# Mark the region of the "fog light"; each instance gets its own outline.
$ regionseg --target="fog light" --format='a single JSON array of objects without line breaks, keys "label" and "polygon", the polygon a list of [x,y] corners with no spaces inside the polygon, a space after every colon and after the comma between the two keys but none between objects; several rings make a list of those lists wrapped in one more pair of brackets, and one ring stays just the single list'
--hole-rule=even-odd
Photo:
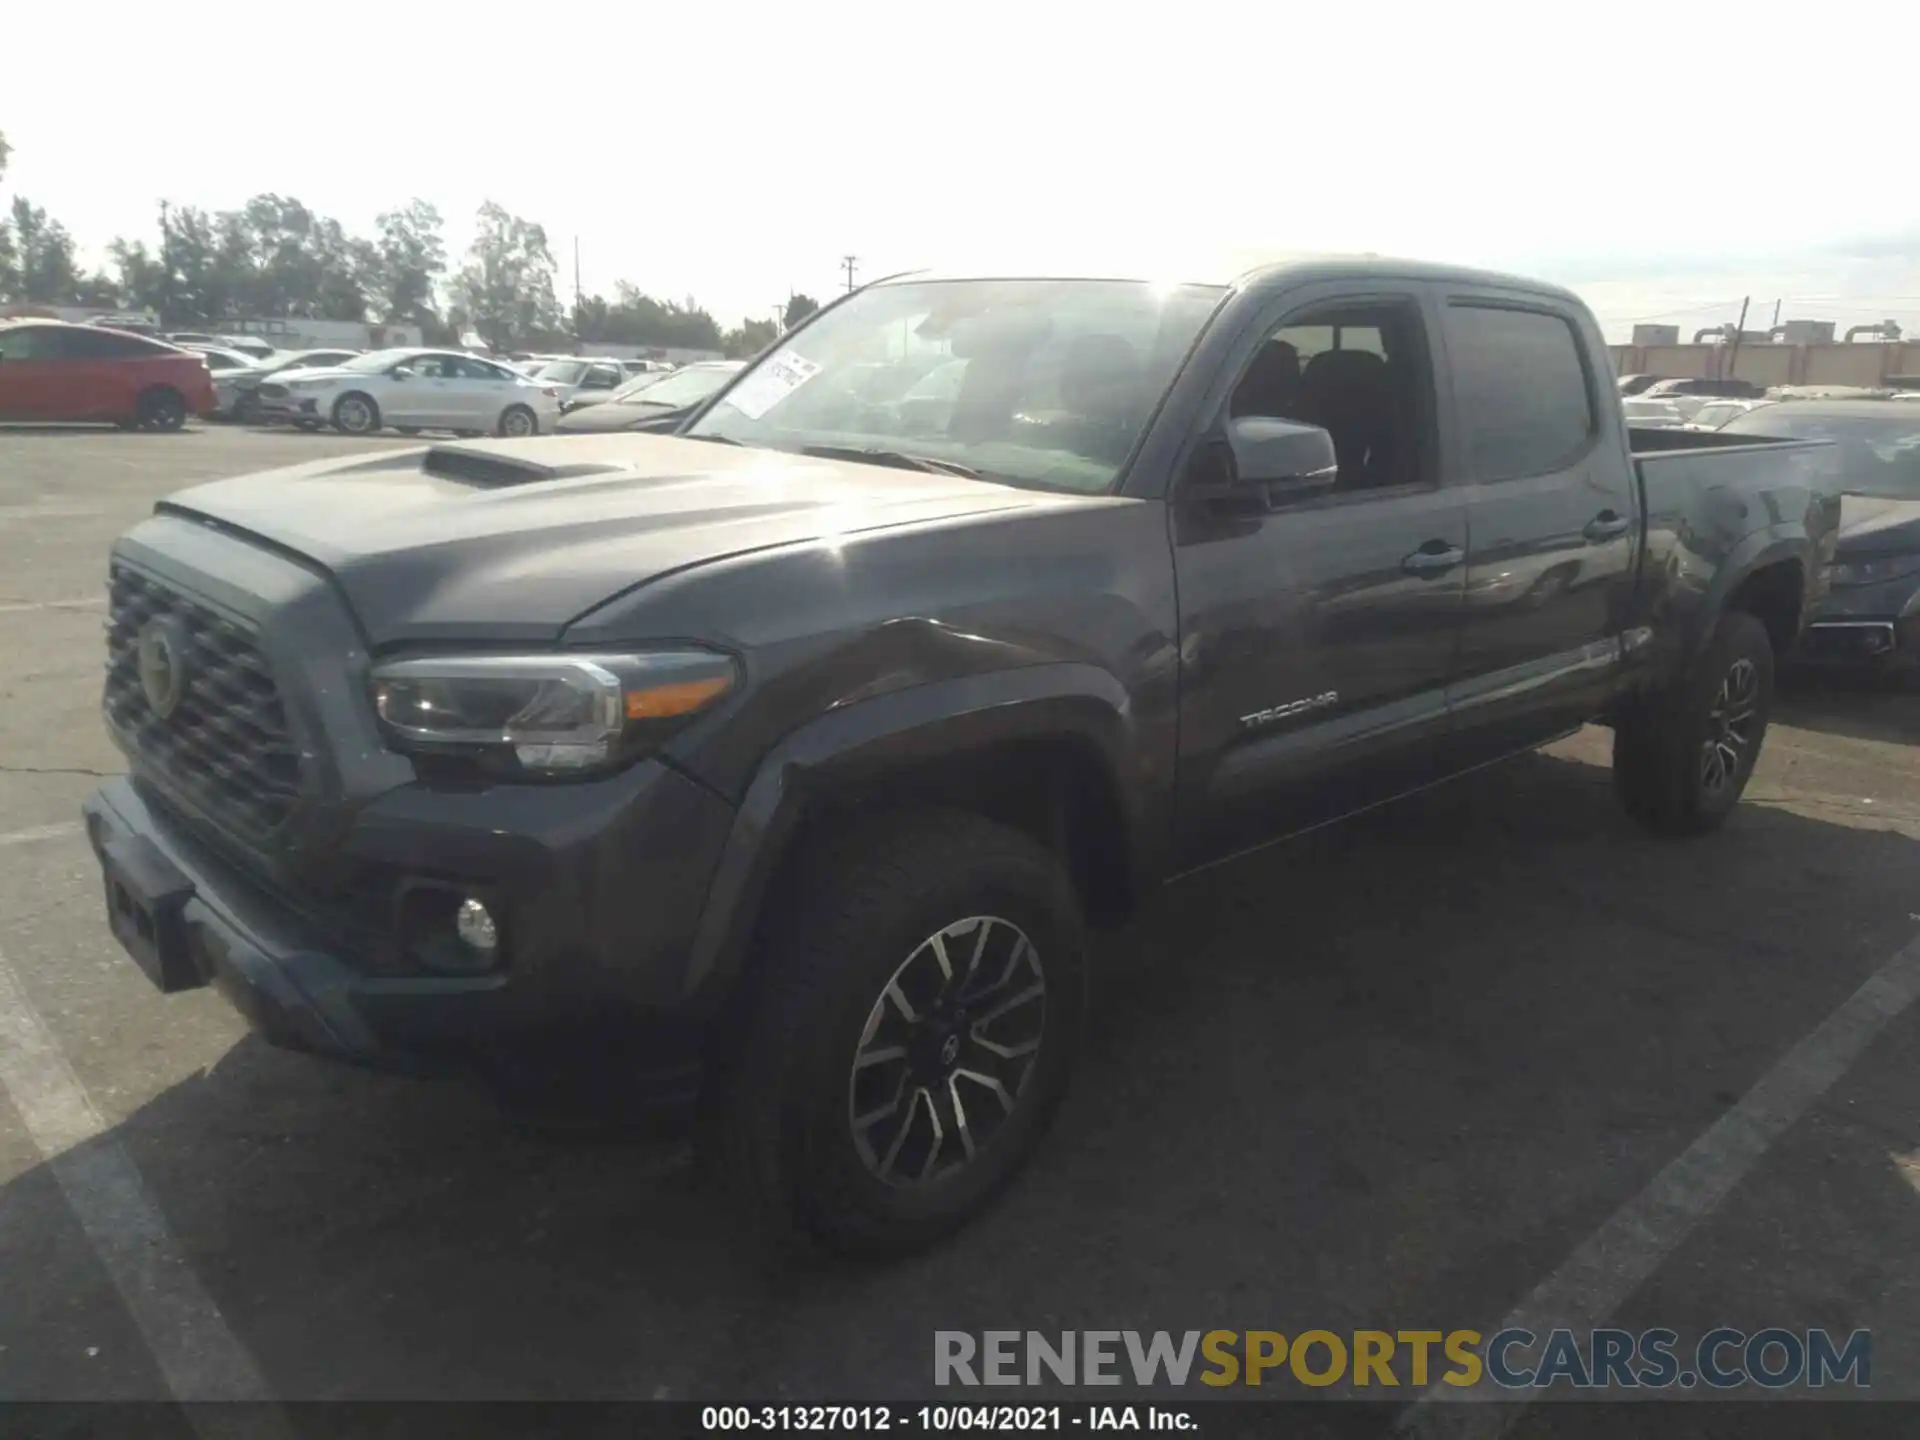
[{"label": "fog light", "polygon": [[492,955],[498,947],[498,930],[494,919],[485,906],[477,899],[469,898],[460,903],[456,917],[456,931],[462,942],[483,955]]}]

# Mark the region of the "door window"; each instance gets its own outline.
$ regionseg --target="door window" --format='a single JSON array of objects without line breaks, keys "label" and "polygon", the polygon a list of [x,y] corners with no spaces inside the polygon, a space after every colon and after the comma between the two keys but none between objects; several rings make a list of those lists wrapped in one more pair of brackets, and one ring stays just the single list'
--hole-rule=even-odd
[{"label": "door window", "polygon": [[1437,476],[1432,447],[1434,391],[1425,330],[1415,300],[1329,304],[1289,318],[1271,333],[1249,363],[1228,401],[1228,418],[1261,417],[1292,420],[1326,429],[1333,439],[1339,466],[1336,494],[1434,484]]},{"label": "door window", "polygon": [[621,379],[620,372],[614,367],[602,365],[595,365],[590,367],[585,378],[581,381],[581,388],[588,390],[606,390],[616,388]]},{"label": "door window", "polygon": [[1455,395],[1471,477],[1479,484],[1552,473],[1573,464],[1596,432],[1596,411],[1578,337],[1566,318],[1549,312],[1473,304],[1453,304],[1447,314],[1447,340]]}]

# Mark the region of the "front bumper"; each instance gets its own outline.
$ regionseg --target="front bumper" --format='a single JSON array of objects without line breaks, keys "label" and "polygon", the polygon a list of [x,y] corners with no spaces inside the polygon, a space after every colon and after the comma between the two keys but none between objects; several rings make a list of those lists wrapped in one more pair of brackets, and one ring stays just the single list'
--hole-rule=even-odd
[{"label": "front bumper", "polygon": [[325,419],[325,413],[321,408],[321,398],[318,394],[294,392],[284,396],[268,398],[256,393],[256,413],[263,423],[290,423],[300,420],[318,421]]},{"label": "front bumper", "polygon": [[1813,609],[1791,660],[1796,666],[1815,669],[1904,670],[1920,666],[1920,588],[1910,576],[1883,584],[1830,590]]},{"label": "front bumper", "polygon": [[[341,859],[383,879],[389,892],[352,912],[338,898],[283,892],[248,869],[135,778],[108,781],[82,806],[87,831],[102,869],[110,925],[128,952],[163,992],[215,986],[259,1035],[276,1045],[377,1069],[415,1073],[524,1063],[530,1057],[617,1056],[623,1080],[658,1104],[686,1099],[697,1087],[705,1030],[713,1010],[686,990],[685,958],[733,812],[710,793],[666,767],[644,764],[579,799],[566,835],[549,786],[530,810],[508,789],[446,797],[411,785],[368,806],[344,840]],[[422,876],[485,896],[504,920],[501,963],[483,974],[438,972],[375,933],[401,912],[396,896]]]}]

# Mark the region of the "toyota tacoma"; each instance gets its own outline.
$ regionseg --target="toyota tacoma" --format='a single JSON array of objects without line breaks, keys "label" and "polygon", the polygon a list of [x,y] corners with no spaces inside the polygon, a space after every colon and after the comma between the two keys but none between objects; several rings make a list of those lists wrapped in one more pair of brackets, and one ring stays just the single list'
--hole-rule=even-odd
[{"label": "toyota tacoma", "polygon": [[1830,445],[1673,431],[1629,435],[1595,320],[1571,293],[1512,277],[1371,259],[1273,266],[1222,284],[915,275],[866,286],[797,327],[670,433],[541,438],[388,450],[219,481],[168,498],[113,546],[104,719],[129,764],[84,806],[115,935],[162,992],[216,985],[269,1041],[378,1068],[509,1067],[527,1053],[609,1057],[661,1102],[688,1101],[737,1191],[785,1231],[847,1252],[897,1252],[926,1243],[977,1213],[1030,1155],[1073,1072],[1092,974],[1088,931],[1122,924],[1150,888],[1600,722],[1613,728],[1614,784],[1628,814],[1663,837],[1710,832],[1734,809],[1765,737],[1777,658],[1794,645],[1829,562],[1840,501]]}]

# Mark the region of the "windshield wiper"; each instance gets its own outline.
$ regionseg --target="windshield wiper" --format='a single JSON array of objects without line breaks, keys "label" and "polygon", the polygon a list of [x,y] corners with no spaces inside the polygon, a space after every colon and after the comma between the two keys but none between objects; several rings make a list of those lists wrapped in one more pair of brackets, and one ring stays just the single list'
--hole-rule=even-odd
[{"label": "windshield wiper", "polygon": [[825,445],[802,446],[799,453],[820,458],[841,459],[972,479],[981,479],[980,472],[961,463],[880,448]]},{"label": "windshield wiper", "polygon": [[704,433],[700,434],[690,434],[677,437],[736,446],[740,446],[744,443],[730,437],[712,433]]}]

